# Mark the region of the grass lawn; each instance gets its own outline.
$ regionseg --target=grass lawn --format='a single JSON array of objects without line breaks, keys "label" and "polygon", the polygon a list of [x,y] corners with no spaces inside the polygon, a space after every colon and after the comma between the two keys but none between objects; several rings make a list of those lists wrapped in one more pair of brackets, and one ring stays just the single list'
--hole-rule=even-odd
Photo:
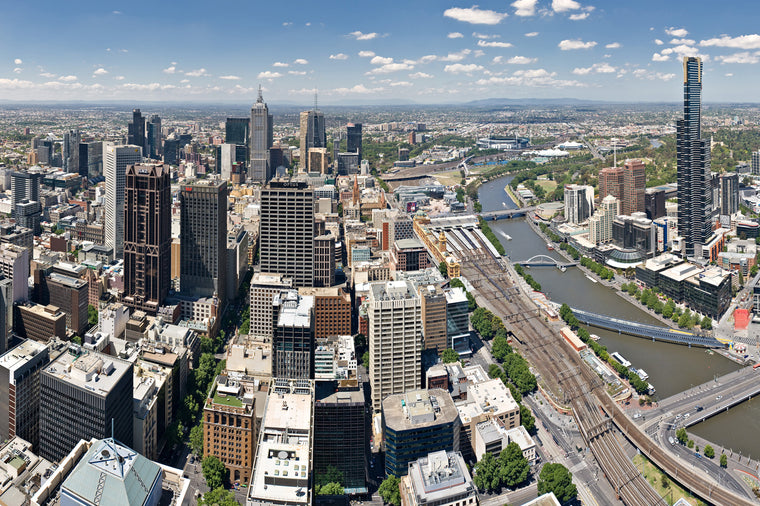
[{"label": "grass lawn", "polygon": [[215,392],[214,399],[214,403],[224,405],[235,407],[242,407],[242,402],[238,398],[231,396],[222,396]]},{"label": "grass lawn", "polygon": [[[657,493],[666,500],[668,504],[672,506],[676,502],[683,497],[689,504],[696,506],[704,505],[704,503],[691,495],[668,477],[658,468],[651,462],[642,455],[638,453],[633,459],[634,464]],[[662,476],[665,476],[665,486],[663,486]]]},{"label": "grass lawn", "polygon": [[556,181],[550,180],[537,180],[535,185],[541,186],[547,193],[552,192],[556,189],[557,185]]}]

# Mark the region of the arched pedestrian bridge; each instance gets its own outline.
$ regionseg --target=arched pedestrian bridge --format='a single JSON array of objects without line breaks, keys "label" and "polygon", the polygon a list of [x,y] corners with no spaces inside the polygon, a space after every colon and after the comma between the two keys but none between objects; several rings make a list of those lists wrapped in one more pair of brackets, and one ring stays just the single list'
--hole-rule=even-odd
[{"label": "arched pedestrian bridge", "polygon": [[534,267],[551,266],[559,268],[576,266],[578,263],[568,262],[561,262],[547,255],[540,254],[523,261],[512,261],[513,264],[519,264],[525,267]]}]

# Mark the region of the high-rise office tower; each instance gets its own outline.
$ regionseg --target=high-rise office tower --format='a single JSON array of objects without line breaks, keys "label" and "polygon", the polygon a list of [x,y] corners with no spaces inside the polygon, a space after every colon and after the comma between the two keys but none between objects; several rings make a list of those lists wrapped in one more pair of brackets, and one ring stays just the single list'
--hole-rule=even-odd
[{"label": "high-rise office tower", "polygon": [[273,143],[273,116],[269,114],[267,105],[263,100],[261,88],[260,86],[257,101],[253,105],[251,109],[250,132],[250,154],[249,177],[254,181],[265,185],[272,176],[269,160],[269,149]]},{"label": "high-rise office tower", "polygon": [[294,287],[311,287],[314,283],[314,191],[303,182],[291,182],[272,180],[269,185],[261,190],[260,236],[259,234],[261,272],[278,273],[293,280]]},{"label": "high-rise office tower", "polygon": [[137,145],[144,149],[145,147],[145,119],[142,115],[140,109],[133,109],[133,116],[132,120],[128,122],[128,138],[127,143],[131,145]]},{"label": "high-rise office tower", "polygon": [[182,185],[180,192],[180,240],[181,244],[180,267],[180,288],[184,292],[207,297],[217,295],[220,300],[224,300],[226,293],[227,259],[227,202],[228,190],[226,181],[212,180],[198,180]]},{"label": "high-rise office tower", "polygon": [[756,175],[760,175],[760,150],[751,152],[751,174]]},{"label": "high-rise office tower", "polygon": [[375,411],[381,411],[383,399],[392,394],[401,394],[419,387],[421,380],[421,359],[423,335],[423,327],[421,313],[421,300],[412,281],[388,281],[373,283],[370,287],[368,302],[369,333],[368,337],[369,357],[369,372],[372,396],[372,405]]},{"label": "high-rise office tower", "polygon": [[250,140],[249,132],[250,120],[249,118],[227,118],[225,124],[225,142],[229,144],[243,145],[247,146]]},{"label": "high-rise office tower", "polygon": [[608,195],[603,198],[597,211],[593,216],[589,218],[589,240],[596,245],[609,242],[613,239],[612,232],[612,226],[614,218],[620,214],[620,201],[614,195]]},{"label": "high-rise office tower", "polygon": [[129,306],[155,314],[168,293],[170,284],[171,250],[171,191],[169,170],[162,164],[138,165],[128,166],[126,173],[124,208],[124,302]]},{"label": "high-rise office tower", "polygon": [[309,150],[313,148],[326,148],[327,146],[324,114],[315,108],[314,110],[300,112],[300,149],[301,171],[309,171]]},{"label": "high-rise office tower", "polygon": [[79,145],[81,141],[81,135],[78,129],[64,133],[62,147],[62,167],[65,173],[73,172],[75,173],[79,171]]},{"label": "high-rise office tower", "polygon": [[622,213],[627,215],[631,215],[635,212],[645,212],[646,171],[644,163],[639,159],[627,159],[624,164],[623,171],[623,198],[621,199]]},{"label": "high-rise office tower", "polygon": [[272,302],[273,308],[273,326],[274,334],[272,342],[272,377],[294,379],[314,379],[314,354],[315,350],[314,327],[314,297],[309,295],[300,295],[297,290],[290,289],[275,295]]},{"label": "high-rise office tower", "polygon": [[684,118],[677,121],[677,175],[678,221],[679,233],[683,237],[686,257],[702,256],[701,246],[708,242],[712,234],[712,195],[710,175],[710,142],[701,138],[701,102],[702,80],[702,63],[700,57],[683,57],[684,75]]},{"label": "high-rise office tower", "polygon": [[103,174],[103,142],[80,142],[79,147],[79,175],[88,178],[94,178]]},{"label": "high-rise office tower", "polygon": [[161,119],[158,115],[154,114],[147,123],[146,142],[146,155],[155,160],[159,160],[162,154],[161,134],[162,124]]},{"label": "high-rise office tower", "polygon": [[569,223],[578,224],[588,219],[593,213],[593,208],[594,190],[592,186],[569,184],[564,187],[564,200],[565,218]]},{"label": "high-rise office tower", "polygon": [[33,169],[33,170],[21,172],[13,172],[11,176],[11,212],[15,218],[15,212],[16,204],[21,202],[26,199],[39,202],[40,198],[40,185],[44,174],[40,170]]},{"label": "high-rise office tower", "polygon": [[347,128],[347,147],[346,151],[350,153],[358,153],[360,162],[362,159],[362,123],[348,123]]},{"label": "high-rise office tower", "polygon": [[123,259],[124,223],[124,197],[127,166],[141,163],[143,150],[140,145],[125,145],[117,146],[108,144],[104,149],[104,171],[106,187],[105,230],[105,244],[113,249],[114,258]]},{"label": "high-rise office tower", "polygon": [[722,174],[720,178],[720,192],[721,214],[724,215],[731,215],[735,213],[739,210],[739,176],[736,172],[731,174]]}]

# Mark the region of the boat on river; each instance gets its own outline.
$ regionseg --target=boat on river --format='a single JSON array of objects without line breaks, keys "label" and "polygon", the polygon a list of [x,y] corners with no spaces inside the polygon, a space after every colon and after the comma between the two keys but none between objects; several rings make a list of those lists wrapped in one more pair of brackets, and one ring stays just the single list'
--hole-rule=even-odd
[{"label": "boat on river", "polygon": [[597,283],[597,280],[593,278],[586,274],[585,273],[585,277],[591,281],[591,282],[596,283]]}]

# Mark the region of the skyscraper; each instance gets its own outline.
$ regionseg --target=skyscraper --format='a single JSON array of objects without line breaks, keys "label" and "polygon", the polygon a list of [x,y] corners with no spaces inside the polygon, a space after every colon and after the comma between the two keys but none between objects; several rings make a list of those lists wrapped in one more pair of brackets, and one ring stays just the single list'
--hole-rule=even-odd
[{"label": "skyscraper", "polygon": [[247,146],[250,140],[249,135],[250,118],[227,118],[225,124],[225,143],[232,144],[243,145]]},{"label": "skyscraper", "polygon": [[565,218],[569,223],[578,224],[588,219],[593,213],[594,191],[593,187],[584,185],[569,184],[564,187],[564,200]]},{"label": "skyscraper", "polygon": [[309,295],[300,295],[297,290],[292,289],[275,294],[272,302],[273,310],[273,325],[274,335],[272,341],[272,377],[294,379],[314,379],[314,353],[315,349],[314,328],[314,297]]},{"label": "skyscraper", "polygon": [[622,214],[631,215],[635,212],[645,212],[646,171],[644,163],[639,159],[627,159],[624,164],[623,179],[623,196],[621,200],[622,210]]},{"label": "skyscraper", "polygon": [[155,160],[160,159],[162,153],[161,134],[162,124],[161,119],[157,114],[153,114],[147,124],[146,141],[146,155]]},{"label": "skyscraper", "polygon": [[64,133],[62,147],[62,167],[65,173],[75,173],[79,171],[79,144],[81,141],[81,135],[78,129]]},{"label": "skyscraper", "polygon": [[281,274],[293,280],[294,287],[311,287],[314,283],[314,192],[303,182],[272,181],[267,187],[261,190],[260,245],[260,260],[261,272]]},{"label": "skyscraper", "polygon": [[720,197],[721,209],[720,214],[725,215],[731,215],[735,213],[739,210],[739,177],[738,173],[734,173],[730,174],[722,174],[720,178]]},{"label": "skyscraper", "polygon": [[258,99],[251,109],[250,134],[250,156],[249,177],[254,181],[265,185],[272,176],[269,160],[269,149],[272,145],[273,141],[273,116],[269,114],[267,105],[263,100],[261,87],[259,87]]},{"label": "skyscraper", "polygon": [[751,152],[751,174],[756,175],[760,175],[760,150]]},{"label": "skyscraper", "polygon": [[11,212],[15,217],[15,212],[16,204],[26,199],[30,201],[39,201],[40,197],[40,185],[44,174],[38,168],[23,172],[13,172],[11,176]]},{"label": "skyscraper", "polygon": [[325,125],[325,119],[323,113],[315,108],[314,110],[300,112],[300,147],[301,171],[308,171],[309,167],[308,163],[309,155],[309,150],[313,148],[327,148]]},{"label": "skyscraper", "polygon": [[123,259],[124,223],[124,197],[126,174],[126,168],[130,165],[142,163],[142,147],[135,145],[124,145],[118,146],[106,145],[104,156],[104,173],[106,181],[105,238],[106,246],[113,248],[114,258]]},{"label": "skyscraper", "polygon": [[350,153],[358,153],[360,162],[362,159],[362,123],[348,123],[347,128],[347,147],[346,151]]},{"label": "skyscraper", "polygon": [[198,180],[182,185],[180,192],[180,239],[181,243],[180,268],[180,287],[183,292],[206,297],[217,295],[220,300],[224,300],[226,292],[227,258],[227,202],[228,190],[226,181],[212,180]]},{"label": "skyscraper", "polygon": [[162,164],[130,165],[126,171],[124,219],[124,301],[127,305],[152,313],[156,312],[168,293],[170,283],[171,211],[171,192],[169,171]]},{"label": "skyscraper", "polygon": [[702,80],[702,63],[700,57],[683,57],[684,75],[684,118],[677,121],[677,175],[678,221],[679,233],[683,237],[685,250],[684,255],[702,257],[702,246],[708,242],[712,234],[712,195],[710,175],[710,142],[701,138],[701,102]]},{"label": "skyscraper", "polygon": [[142,115],[140,109],[133,109],[133,119],[128,122],[128,138],[127,143],[131,145],[137,145],[144,149],[145,147],[145,119]]}]

